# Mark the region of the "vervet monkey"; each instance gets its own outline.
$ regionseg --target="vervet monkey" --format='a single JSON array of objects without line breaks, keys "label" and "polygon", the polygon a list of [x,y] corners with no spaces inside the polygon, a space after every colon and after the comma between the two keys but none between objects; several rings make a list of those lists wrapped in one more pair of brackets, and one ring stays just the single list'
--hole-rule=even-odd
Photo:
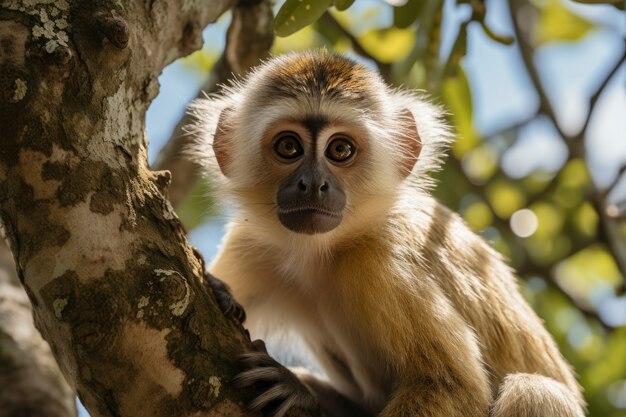
[{"label": "vervet monkey", "polygon": [[263,382],[271,386],[251,404],[256,410],[278,403],[273,412],[281,417],[290,407],[314,407],[316,396],[329,415],[347,416],[414,417],[582,417],[586,406],[572,368],[567,364],[550,335],[519,292],[514,275],[498,253],[469,229],[460,217],[438,203],[429,193],[432,183],[428,173],[437,169],[451,136],[441,116],[443,112],[416,93],[389,88],[374,71],[347,58],[327,52],[307,52],[279,56],[258,67],[245,81],[224,88],[221,94],[195,102],[192,108],[197,120],[194,154],[202,165],[215,171],[220,199],[227,195],[235,212],[218,255],[209,271],[227,283],[248,314],[247,326],[254,338],[268,336],[265,332],[289,329],[301,335],[327,375],[328,382],[300,373],[307,390],[262,351],[244,358],[248,368],[238,379],[243,384]]}]

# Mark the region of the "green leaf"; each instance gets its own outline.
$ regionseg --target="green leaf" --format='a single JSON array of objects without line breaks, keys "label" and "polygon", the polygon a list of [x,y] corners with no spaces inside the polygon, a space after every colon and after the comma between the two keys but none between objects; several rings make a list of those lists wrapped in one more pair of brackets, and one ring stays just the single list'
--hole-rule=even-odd
[{"label": "green leaf", "polygon": [[453,144],[453,153],[458,158],[462,157],[469,151],[474,148],[480,143],[480,139],[474,127],[472,117],[472,104],[471,93],[469,83],[462,68],[460,66],[455,77],[446,78],[443,82],[442,87],[442,95],[445,103],[452,115],[452,119],[459,137],[457,141]]},{"label": "green leaf", "polygon": [[541,45],[553,42],[574,42],[583,38],[595,26],[591,22],[573,13],[559,0],[550,0],[545,6],[540,9],[540,16],[537,23],[533,29],[533,38],[535,45]]},{"label": "green leaf", "polygon": [[328,8],[331,4],[331,0],[287,0],[279,10],[274,21],[274,31],[279,36],[285,37],[295,32],[316,21]]},{"label": "green leaf", "polygon": [[495,180],[487,187],[487,194],[494,211],[500,218],[507,219],[516,211],[524,207],[526,203],[526,198],[523,192],[515,183],[504,180]]},{"label": "green leaf", "polygon": [[413,30],[406,29],[392,28],[369,30],[358,38],[362,46],[373,56],[382,63],[392,63],[406,57],[412,49],[415,39]]},{"label": "green leaf", "polygon": [[611,287],[616,288],[621,281],[621,275],[613,257],[605,248],[600,245],[594,245],[577,253],[566,260],[558,264],[555,270],[555,277],[560,286],[577,299],[589,302],[588,298],[593,294],[593,290],[599,287]]},{"label": "green leaf", "polygon": [[301,30],[287,37],[277,37],[275,40],[271,50],[273,55],[283,54],[288,52],[305,50],[319,47],[316,31],[314,30],[312,26],[306,26]]},{"label": "green leaf", "polygon": [[598,219],[599,221],[598,214],[590,203],[586,201],[577,208],[572,217],[572,221],[578,232],[588,238],[592,238],[597,233]]},{"label": "green leaf", "polygon": [[568,162],[563,168],[559,174],[559,179],[560,185],[571,188],[575,188],[580,192],[591,184],[591,179],[589,171],[585,161],[579,157]]},{"label": "green leaf", "polygon": [[553,239],[562,232],[562,228],[565,220],[564,211],[559,207],[549,203],[539,202],[534,204],[530,207],[537,217],[538,219],[538,228],[533,237]]},{"label": "green leaf", "polygon": [[[477,183],[485,183],[488,179],[492,177],[497,168],[498,156],[492,146],[486,144],[484,145],[473,149],[465,154],[462,161],[464,171],[471,180]],[[500,213],[496,211],[496,213],[500,215]]]},{"label": "green leaf", "polygon": [[355,0],[335,0],[334,4],[338,11],[343,11],[347,9],[353,4]]},{"label": "green leaf", "polygon": [[393,12],[393,18],[394,26],[400,28],[404,28],[408,27],[414,23],[419,16],[426,1],[422,0],[409,0],[404,6],[394,7]]},{"label": "green leaf", "polygon": [[493,215],[491,210],[485,202],[481,201],[478,201],[473,203],[463,211],[463,216],[471,228],[475,231],[479,231],[483,229],[492,224],[493,220]]}]

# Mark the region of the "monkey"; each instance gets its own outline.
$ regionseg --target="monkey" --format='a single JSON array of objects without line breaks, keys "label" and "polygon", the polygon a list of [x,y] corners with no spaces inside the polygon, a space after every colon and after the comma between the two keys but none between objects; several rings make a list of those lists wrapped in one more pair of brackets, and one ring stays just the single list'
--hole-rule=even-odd
[{"label": "monkey", "polygon": [[298,333],[317,360],[327,377],[304,371],[287,372],[261,348],[243,357],[244,369],[236,380],[244,386],[261,384],[264,388],[250,406],[282,417],[290,408],[321,409],[331,416],[428,417],[583,417],[587,408],[574,373],[539,318],[521,295],[513,270],[489,244],[469,229],[461,217],[436,201],[431,192],[434,182],[431,173],[439,169],[453,136],[441,108],[431,102],[424,93],[389,87],[377,72],[345,56],[322,50],[293,53],[270,58],[244,79],[223,87],[220,93],[193,102],[190,110],[196,121],[188,130],[195,138],[189,153],[216,183],[217,195],[231,203],[232,217],[218,253],[208,270],[225,283],[247,313],[246,326],[254,339],[285,331]]}]

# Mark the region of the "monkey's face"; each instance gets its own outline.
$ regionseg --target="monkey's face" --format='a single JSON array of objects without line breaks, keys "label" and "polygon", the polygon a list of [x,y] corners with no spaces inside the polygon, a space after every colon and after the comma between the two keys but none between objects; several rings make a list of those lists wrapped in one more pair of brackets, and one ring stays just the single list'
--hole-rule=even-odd
[{"label": "monkey's face", "polygon": [[298,122],[281,122],[272,127],[268,138],[269,142],[263,144],[263,152],[276,170],[284,176],[276,191],[276,214],[281,224],[291,231],[309,234],[324,233],[335,229],[342,221],[346,204],[346,193],[338,176],[356,162],[360,146],[354,134],[345,128],[330,125],[323,117],[311,117]]},{"label": "monkey's face", "polygon": [[[312,235],[350,229],[356,222],[365,223],[381,210],[381,201],[392,201],[388,197],[403,178],[398,160],[386,145],[376,140],[383,133],[375,131],[355,114],[350,114],[336,106],[335,112],[295,114],[276,118],[260,129],[261,123],[240,127],[230,139],[217,137],[216,155],[238,201],[257,225],[260,219],[270,226],[277,223],[293,233]],[[250,135],[256,135],[256,145],[250,146]],[[268,120],[269,116],[265,115],[260,120]],[[250,120],[253,116],[246,116],[244,120]],[[285,114],[289,109],[285,109],[279,113]],[[256,131],[261,130],[260,136]]]},{"label": "monkey's face", "polygon": [[224,190],[229,192],[242,210],[242,216],[255,231],[281,236],[275,227],[304,235],[328,234],[324,239],[350,235],[350,231],[382,218],[381,214],[392,204],[397,187],[410,173],[420,153],[421,143],[412,112],[405,106],[407,99],[400,95],[396,101],[377,75],[365,67],[339,56],[324,53],[287,56],[272,61],[254,73],[240,89],[235,90],[227,103],[222,107],[212,143],[218,165],[228,181]]}]

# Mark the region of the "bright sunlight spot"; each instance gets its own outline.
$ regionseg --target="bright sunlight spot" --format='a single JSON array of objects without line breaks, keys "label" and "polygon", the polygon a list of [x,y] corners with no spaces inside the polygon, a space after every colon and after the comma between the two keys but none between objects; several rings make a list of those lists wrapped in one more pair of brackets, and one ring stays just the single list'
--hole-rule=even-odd
[{"label": "bright sunlight spot", "polygon": [[522,209],[517,211],[511,216],[510,221],[510,226],[513,232],[518,236],[524,238],[528,237],[534,234],[537,229],[538,223],[537,217],[534,212],[528,209]]}]

